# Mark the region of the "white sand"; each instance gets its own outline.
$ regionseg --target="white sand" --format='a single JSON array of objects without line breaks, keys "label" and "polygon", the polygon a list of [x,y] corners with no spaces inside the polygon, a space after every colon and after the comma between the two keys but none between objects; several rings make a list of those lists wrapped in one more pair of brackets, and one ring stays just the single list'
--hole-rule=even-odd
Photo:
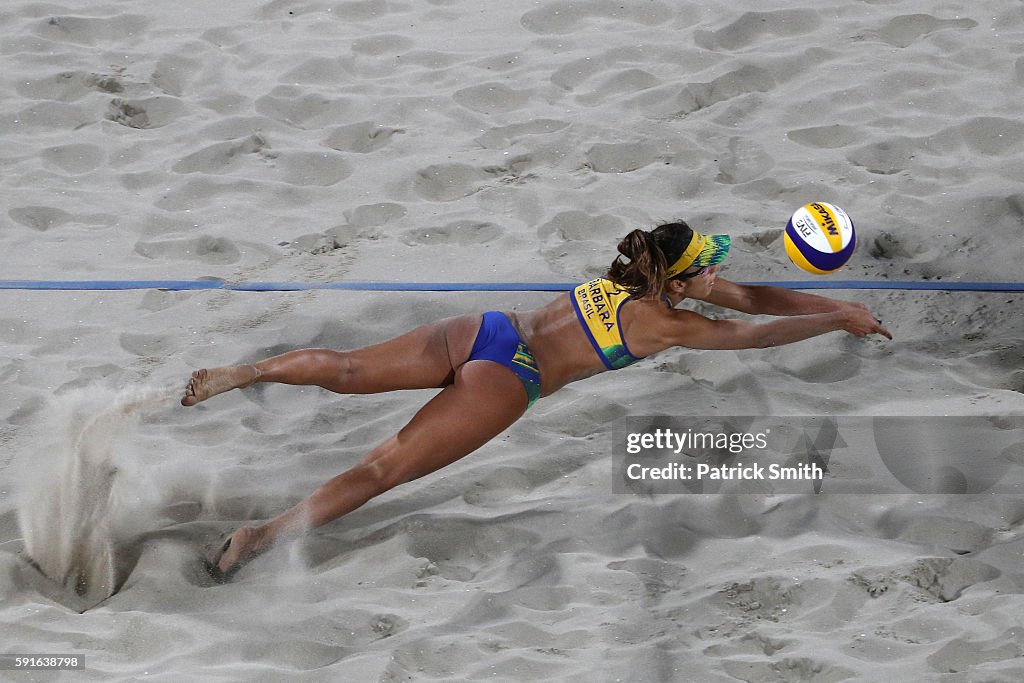
[{"label": "white sand", "polygon": [[[632,495],[611,493],[611,424],[628,415],[1020,415],[1024,410],[1024,336],[1019,295],[843,292],[870,305],[894,332],[896,341],[830,336],[774,351],[674,352],[580,383],[542,401],[505,435],[442,473],[402,487],[301,542],[261,557],[227,586],[212,586],[197,558],[236,525],[277,514],[398,428],[430,392],[349,398],[311,389],[259,386],[186,411],[169,400],[84,437],[82,427],[122,395],[180,385],[193,368],[249,360],[298,346],[354,347],[456,312],[540,306],[547,294],[43,292],[0,292],[0,639],[6,652],[84,654],[88,666],[72,680],[349,681],[448,680],[567,681],[1024,680],[1024,497],[1017,495]],[[0,9],[0,244],[4,279],[113,279],[573,281],[604,271],[622,234],[675,216],[735,236],[726,276],[739,280],[802,279],[781,248],[781,230],[791,210],[810,200],[834,201],[853,215],[862,242],[843,279],[1019,280],[1024,259],[1024,124],[1020,119],[1024,18],[1019,3],[887,1],[805,3],[544,0],[482,4],[465,0],[74,2],[5,1]],[[19,527],[16,510],[41,519],[62,499],[66,518],[91,509],[58,474],[87,461],[116,469],[111,486],[87,477],[106,502],[89,528],[121,591],[81,615],[54,600],[25,561],[27,547],[60,555],[58,536]],[[1017,470],[1024,452],[1006,452]]]}]

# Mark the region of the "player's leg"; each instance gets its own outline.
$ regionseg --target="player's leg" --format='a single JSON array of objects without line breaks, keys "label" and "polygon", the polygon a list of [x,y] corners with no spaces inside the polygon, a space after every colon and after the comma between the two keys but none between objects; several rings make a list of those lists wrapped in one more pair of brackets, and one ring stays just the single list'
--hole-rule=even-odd
[{"label": "player's leg", "polygon": [[257,382],[273,382],[296,385],[314,385],[340,393],[372,393],[395,390],[442,387],[452,382],[453,370],[469,356],[482,317],[478,314],[457,317],[426,325],[388,341],[351,351],[336,351],[328,349],[300,349],[251,364],[199,370],[193,373],[182,399],[182,405],[190,406],[231,389],[248,387]]},{"label": "player's leg", "polygon": [[373,450],[357,465],[327,482],[294,507],[261,527],[244,527],[234,534],[217,563],[221,571],[232,570],[261,553],[282,537],[294,536],[338,518],[397,485],[433,472],[469,454],[505,430],[522,415],[528,405],[524,386],[512,371],[498,363],[487,361],[471,361],[458,368],[453,382],[424,406],[403,429]]}]

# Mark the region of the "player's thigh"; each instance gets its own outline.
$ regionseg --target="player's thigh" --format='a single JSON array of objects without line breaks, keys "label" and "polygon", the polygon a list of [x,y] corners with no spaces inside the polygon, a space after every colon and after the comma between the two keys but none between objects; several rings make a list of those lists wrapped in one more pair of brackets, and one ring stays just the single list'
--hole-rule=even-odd
[{"label": "player's thigh", "polygon": [[521,382],[509,368],[495,362],[482,360],[465,363],[457,370],[455,380],[421,408],[404,428],[368,456],[364,462],[376,464],[378,470],[392,485],[429,474],[473,452],[512,425],[526,411],[528,400],[526,391]]},{"label": "player's thigh", "polygon": [[443,387],[453,382],[455,369],[468,358],[481,323],[481,314],[456,317],[422,326],[393,339],[345,353],[347,372],[344,380],[346,393],[371,393],[394,390]]}]

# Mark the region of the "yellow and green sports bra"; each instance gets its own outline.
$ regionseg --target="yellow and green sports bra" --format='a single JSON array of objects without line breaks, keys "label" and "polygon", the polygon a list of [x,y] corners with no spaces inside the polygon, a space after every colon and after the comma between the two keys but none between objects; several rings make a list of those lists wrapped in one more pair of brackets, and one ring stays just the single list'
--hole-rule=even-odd
[{"label": "yellow and green sports bra", "polygon": [[598,355],[608,369],[620,369],[641,360],[630,352],[623,337],[619,319],[619,312],[622,305],[631,298],[630,292],[610,280],[603,278],[597,278],[578,286],[573,291],[571,297],[574,308],[582,326]]}]

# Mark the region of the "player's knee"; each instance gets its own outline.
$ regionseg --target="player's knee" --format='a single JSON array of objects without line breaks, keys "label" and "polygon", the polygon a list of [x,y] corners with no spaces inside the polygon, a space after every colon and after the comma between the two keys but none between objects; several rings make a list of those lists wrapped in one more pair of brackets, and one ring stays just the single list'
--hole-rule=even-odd
[{"label": "player's knee", "polygon": [[372,488],[377,494],[387,491],[407,481],[411,478],[405,469],[390,462],[386,459],[381,459],[360,465]]},{"label": "player's knee", "polygon": [[345,354],[331,349],[321,348],[306,349],[307,357],[307,361],[318,368],[321,372],[335,372],[339,370],[344,363]]},{"label": "player's knee", "polygon": [[319,385],[329,390],[345,393],[345,388],[352,385],[353,364],[351,361],[350,354],[329,349],[309,349],[309,360],[317,369],[317,375],[323,378]]}]

